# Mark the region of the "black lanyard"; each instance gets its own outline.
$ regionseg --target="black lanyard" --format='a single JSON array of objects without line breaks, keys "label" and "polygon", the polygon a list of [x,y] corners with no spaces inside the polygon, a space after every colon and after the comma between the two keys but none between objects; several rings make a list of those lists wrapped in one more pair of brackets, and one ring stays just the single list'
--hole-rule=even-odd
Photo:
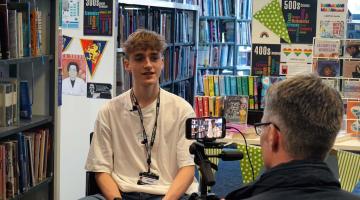
[{"label": "black lanyard", "polygon": [[143,116],[140,105],[139,104],[134,93],[133,88],[131,91],[131,100],[134,106],[135,105],[136,106],[140,119],[141,124],[143,131],[143,139],[144,139],[142,143],[145,145],[145,148],[147,152],[147,157],[148,171],[150,174],[151,158],[151,150],[153,146],[155,139],[156,136],[157,122],[159,112],[160,104],[160,89],[159,91],[157,99],[156,108],[156,112],[155,121],[152,133],[150,144],[148,143],[147,136],[143,121]]}]

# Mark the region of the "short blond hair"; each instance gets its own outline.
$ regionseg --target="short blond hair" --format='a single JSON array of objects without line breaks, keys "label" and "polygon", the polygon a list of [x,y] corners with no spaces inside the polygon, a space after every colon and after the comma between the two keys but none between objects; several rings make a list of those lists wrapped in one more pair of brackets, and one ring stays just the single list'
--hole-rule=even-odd
[{"label": "short blond hair", "polygon": [[139,29],[129,35],[128,39],[125,41],[122,47],[124,50],[125,54],[128,58],[128,55],[136,51],[141,50],[145,50],[149,49],[153,50],[158,51],[162,54],[166,48],[167,44],[166,46],[165,38],[157,33],[156,32],[144,29]]}]

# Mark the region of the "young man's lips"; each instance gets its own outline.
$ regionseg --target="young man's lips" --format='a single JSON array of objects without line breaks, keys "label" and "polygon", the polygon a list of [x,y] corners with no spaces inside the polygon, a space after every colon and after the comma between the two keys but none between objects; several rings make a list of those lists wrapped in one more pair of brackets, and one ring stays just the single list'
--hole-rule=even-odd
[{"label": "young man's lips", "polygon": [[145,75],[153,75],[155,73],[151,72],[146,72],[141,74]]}]

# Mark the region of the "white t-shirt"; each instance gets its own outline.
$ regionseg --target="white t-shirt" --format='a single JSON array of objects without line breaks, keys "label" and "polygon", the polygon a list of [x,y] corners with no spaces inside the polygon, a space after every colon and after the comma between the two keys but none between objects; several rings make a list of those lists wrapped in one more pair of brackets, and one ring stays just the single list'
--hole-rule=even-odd
[{"label": "white t-shirt", "polygon": [[[194,165],[193,157],[189,152],[189,147],[193,141],[185,139],[185,122],[187,118],[196,116],[190,104],[183,99],[166,91],[161,89],[160,96],[160,105],[156,135],[152,153],[151,172],[160,176],[158,184],[154,185],[136,185],[139,178],[139,172],[147,172],[147,165],[146,161],[147,157],[145,146],[140,142],[143,140],[142,131],[139,115],[137,111],[132,111],[132,105],[130,97],[130,91],[125,92],[106,103],[99,112],[98,116],[95,123],[94,133],[85,168],[89,171],[110,173],[122,192],[140,192],[163,195],[167,192],[177,173],[180,167]],[[152,104],[142,109],[144,119],[144,123],[149,143],[150,143],[152,131],[154,125],[156,112],[156,99]],[[195,179],[194,182],[185,193],[190,194],[197,191],[198,186]]]}]

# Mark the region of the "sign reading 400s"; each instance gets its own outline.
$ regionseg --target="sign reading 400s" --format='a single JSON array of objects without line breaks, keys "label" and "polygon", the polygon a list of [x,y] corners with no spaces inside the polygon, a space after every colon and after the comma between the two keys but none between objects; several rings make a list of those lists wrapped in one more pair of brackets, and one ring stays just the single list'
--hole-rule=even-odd
[{"label": "sign reading 400s", "polygon": [[112,27],[113,19],[113,1],[111,0],[84,0],[84,26],[83,31],[84,35],[107,36],[112,36],[113,26]]}]

